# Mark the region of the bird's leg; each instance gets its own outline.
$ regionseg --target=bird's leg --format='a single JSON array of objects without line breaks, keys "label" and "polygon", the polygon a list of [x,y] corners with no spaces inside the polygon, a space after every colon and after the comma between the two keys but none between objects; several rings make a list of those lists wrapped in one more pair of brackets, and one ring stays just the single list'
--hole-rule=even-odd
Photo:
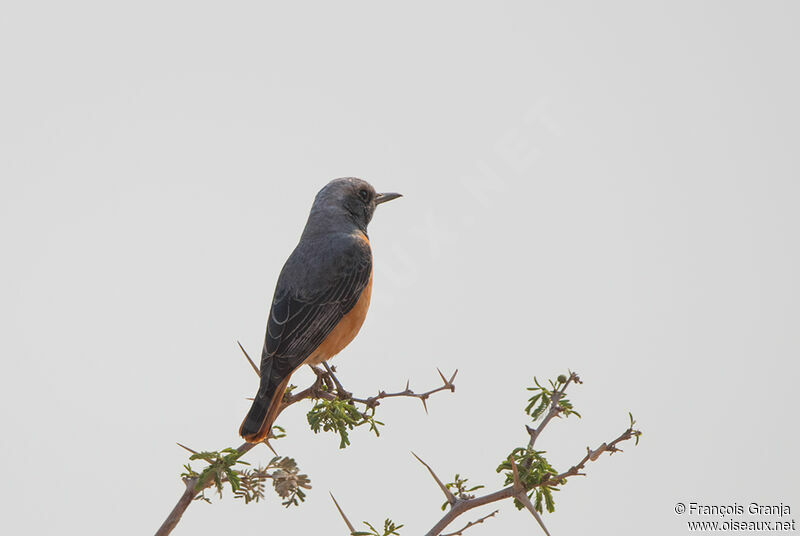
[{"label": "bird's leg", "polygon": [[331,378],[330,370],[326,371],[320,371],[323,380],[327,391],[332,393],[336,388]]},{"label": "bird's leg", "polygon": [[321,369],[312,365],[308,365],[312,370],[316,376],[316,379],[310,389],[312,397],[317,399],[321,398],[320,394],[323,390],[323,386],[324,386],[326,382],[327,373]]},{"label": "bird's leg", "polygon": [[323,362],[323,365],[325,368],[329,377],[330,377],[335,384],[338,396],[343,399],[348,399],[352,398],[352,393],[345,390],[334,373],[334,369],[327,364],[327,362]]}]

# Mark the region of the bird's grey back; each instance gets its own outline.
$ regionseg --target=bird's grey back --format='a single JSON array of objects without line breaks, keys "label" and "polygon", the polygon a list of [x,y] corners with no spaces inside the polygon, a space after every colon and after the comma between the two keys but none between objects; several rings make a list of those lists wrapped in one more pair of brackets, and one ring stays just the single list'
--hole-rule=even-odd
[{"label": "bird's grey back", "polygon": [[363,239],[358,237],[356,229],[348,231],[333,231],[304,236],[287,260],[279,277],[277,288],[278,292],[289,292],[301,299],[310,298],[329,289],[334,282],[355,273],[364,263],[370,261],[371,254],[369,246]]}]

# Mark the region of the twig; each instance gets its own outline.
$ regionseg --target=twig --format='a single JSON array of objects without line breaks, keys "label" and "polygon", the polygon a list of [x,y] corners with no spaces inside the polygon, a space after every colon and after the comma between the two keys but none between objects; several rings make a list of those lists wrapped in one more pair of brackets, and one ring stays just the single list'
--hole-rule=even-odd
[{"label": "twig", "polygon": [[469,522],[462,528],[458,531],[442,535],[443,536],[462,536],[464,532],[471,527],[483,523],[487,519],[493,517],[500,512],[499,510],[495,510],[489,514],[482,517],[474,521]]},{"label": "twig", "polygon": [[568,386],[573,382],[578,383],[582,383],[577,373],[571,372],[566,381],[561,388],[553,392],[550,404],[550,409],[539,425],[534,429],[526,425],[526,429],[530,435],[530,439],[528,445],[528,449],[532,449],[536,440],[550,421],[562,411],[559,402],[563,396]]},{"label": "twig", "polygon": [[609,443],[603,443],[597,449],[593,450],[587,447],[587,452],[583,459],[578,463],[565,472],[547,478],[540,483],[540,485],[555,485],[561,483],[571,476],[586,476],[581,472],[589,461],[595,461],[605,452],[612,454],[616,452],[623,452],[616,445],[621,442],[640,436],[641,432],[630,427],[619,436]]}]

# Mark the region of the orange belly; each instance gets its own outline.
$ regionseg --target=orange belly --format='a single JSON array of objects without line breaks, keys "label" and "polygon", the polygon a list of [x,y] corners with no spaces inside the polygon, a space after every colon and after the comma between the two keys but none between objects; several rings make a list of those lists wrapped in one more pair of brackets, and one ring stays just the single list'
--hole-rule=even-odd
[{"label": "orange belly", "polygon": [[372,274],[370,274],[369,280],[357,302],[351,310],[346,314],[342,318],[338,324],[309,357],[306,361],[307,364],[314,365],[318,365],[337,354],[349,344],[355,337],[359,331],[366,317],[371,298]]}]

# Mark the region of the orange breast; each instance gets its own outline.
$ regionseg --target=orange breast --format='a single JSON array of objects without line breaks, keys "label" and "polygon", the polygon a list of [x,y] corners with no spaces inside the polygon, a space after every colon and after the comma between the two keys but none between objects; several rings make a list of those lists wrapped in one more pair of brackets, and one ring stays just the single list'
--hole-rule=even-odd
[{"label": "orange breast", "polygon": [[351,310],[346,314],[306,361],[307,364],[313,365],[317,365],[339,353],[343,349],[353,340],[359,331],[366,317],[371,298],[372,274],[370,274],[369,281],[363,290],[359,299]]}]

